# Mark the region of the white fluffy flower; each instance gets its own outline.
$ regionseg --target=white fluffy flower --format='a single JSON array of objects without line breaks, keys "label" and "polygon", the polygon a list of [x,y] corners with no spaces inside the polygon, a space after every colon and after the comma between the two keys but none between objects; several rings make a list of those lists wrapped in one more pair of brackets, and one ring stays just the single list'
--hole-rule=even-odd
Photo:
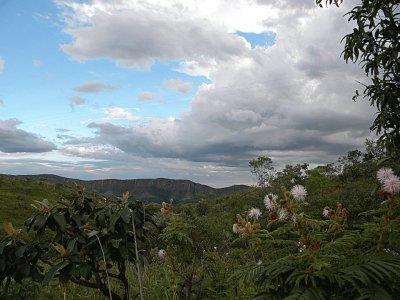
[{"label": "white fluffy flower", "polygon": [[283,209],[279,209],[278,214],[278,219],[281,221],[283,221],[287,219],[288,215],[288,214],[287,210]]},{"label": "white fluffy flower", "polygon": [[234,223],[232,229],[234,234],[237,234],[239,232],[239,228],[238,224],[235,223],[235,225]]},{"label": "white fluffy flower", "polygon": [[329,207],[325,207],[322,212],[322,215],[326,218],[330,217],[329,216]]},{"label": "white fluffy flower", "polygon": [[167,253],[164,249],[160,249],[158,252],[158,255],[160,259],[163,259],[167,254]]},{"label": "white fluffy flower", "polygon": [[257,208],[250,208],[248,212],[248,214],[249,218],[257,220],[260,216],[261,215],[261,211]]},{"label": "white fluffy flower", "polygon": [[267,210],[271,211],[275,209],[276,209],[277,205],[277,201],[278,197],[277,195],[270,193],[269,194],[265,196],[264,201],[265,206]]},{"label": "white fluffy flower", "polygon": [[299,201],[303,201],[305,198],[307,194],[307,192],[305,188],[301,185],[295,185],[291,190],[290,192],[292,195],[294,199],[294,200]]},{"label": "white fluffy flower", "polygon": [[392,176],[394,176],[393,170],[392,169],[383,167],[377,171],[377,177],[381,184],[384,184],[385,181]]},{"label": "white fluffy flower", "polygon": [[385,192],[392,194],[400,194],[400,178],[397,176],[393,175],[387,178],[386,178],[383,184],[383,188]]}]

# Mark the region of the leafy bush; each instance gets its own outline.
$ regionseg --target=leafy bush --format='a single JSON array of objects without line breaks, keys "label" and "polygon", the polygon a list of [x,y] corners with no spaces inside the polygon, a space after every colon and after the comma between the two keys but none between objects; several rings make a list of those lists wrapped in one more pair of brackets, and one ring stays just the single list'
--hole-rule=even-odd
[{"label": "leafy bush", "polygon": [[[153,222],[151,215],[145,213],[144,206],[140,202],[127,201],[127,196],[123,199],[96,198],[88,197],[83,191],[79,191],[78,196],[70,200],[65,200],[53,205],[45,200],[34,204],[37,213],[26,222],[27,230],[33,232],[33,240],[25,241],[19,237],[19,231],[15,230],[10,222],[5,224],[6,237],[0,242],[0,282],[7,281],[6,285],[12,280],[19,282],[26,278],[45,285],[49,284],[53,278],[58,278],[61,285],[65,286],[69,282],[90,288],[100,290],[104,295],[114,299],[128,299],[130,291],[127,276],[128,262],[144,261],[143,252],[136,256],[135,247],[144,250],[149,249],[146,226]],[[110,281],[118,282],[118,286],[122,286],[122,291],[118,292],[111,290]]]}]

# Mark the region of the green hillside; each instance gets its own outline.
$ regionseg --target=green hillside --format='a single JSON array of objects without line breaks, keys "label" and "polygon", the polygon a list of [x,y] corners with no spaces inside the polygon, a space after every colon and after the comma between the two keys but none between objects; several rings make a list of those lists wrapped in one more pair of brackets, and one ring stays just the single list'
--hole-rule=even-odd
[{"label": "green hillside", "polygon": [[21,228],[25,220],[29,218],[35,211],[31,205],[36,201],[41,201],[44,199],[54,202],[64,197],[70,197],[74,192],[69,188],[62,185],[52,184],[42,181],[37,181],[28,179],[13,178],[2,176],[0,178],[0,222],[12,222],[17,228]]},{"label": "green hillside", "polygon": [[152,179],[134,179],[120,180],[114,179],[92,180],[82,180],[58,176],[49,174],[31,175],[20,175],[16,176],[0,174],[0,176],[12,179],[29,179],[37,181],[41,181],[56,185],[61,185],[73,188],[78,185],[84,187],[88,190],[96,191],[102,194],[110,196],[119,197],[125,192],[130,192],[130,199],[138,200],[147,203],[161,203],[172,198],[178,203],[184,203],[196,201],[201,198],[225,195],[229,194],[235,191],[243,190],[249,188],[249,186],[243,185],[234,185],[222,188],[216,188],[186,180],[160,178]]}]

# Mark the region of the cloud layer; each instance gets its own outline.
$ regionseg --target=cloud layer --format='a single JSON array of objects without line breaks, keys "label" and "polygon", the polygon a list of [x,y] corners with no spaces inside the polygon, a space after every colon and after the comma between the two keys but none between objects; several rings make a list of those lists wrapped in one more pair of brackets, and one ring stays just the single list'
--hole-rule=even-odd
[{"label": "cloud layer", "polygon": [[[155,9],[146,3],[133,2],[132,7],[108,8],[112,11],[103,11],[100,6],[92,5],[93,11],[92,15],[86,14],[84,19],[90,24],[71,28],[64,30],[74,38],[73,44],[63,44],[61,48],[77,60],[99,59],[104,58],[115,60],[118,65],[126,67],[135,67],[148,69],[155,60],[194,60],[227,59],[241,56],[245,50],[245,41],[237,36],[228,34],[218,27],[206,20],[197,19],[194,23],[189,15],[183,14],[179,7],[171,9]],[[83,13],[84,6],[76,6],[76,16]],[[97,2],[98,5],[107,2]]]},{"label": "cloud layer", "polygon": [[17,128],[18,125],[22,124],[22,122],[16,119],[10,119],[6,120],[0,120],[0,151],[5,153],[28,152],[35,153],[46,152],[51,151],[56,149],[55,145],[33,134]]},{"label": "cloud layer", "polygon": [[[325,163],[332,161],[349,150],[360,146],[370,134],[368,129],[375,111],[365,102],[352,103],[351,98],[360,81],[365,80],[358,65],[348,65],[340,59],[342,37],[353,29],[343,16],[351,7],[347,2],[339,8],[334,7],[318,9],[311,0],[287,1],[239,0],[234,3],[225,1],[178,1],[160,3],[153,1],[110,2],[98,0],[86,4],[70,3],[66,12],[68,26],[64,31],[74,39],[71,43],[62,45],[62,49],[76,60],[108,59],[123,67],[149,69],[155,61],[176,61],[179,66],[177,70],[188,75],[206,75],[211,83],[199,85],[188,111],[182,112],[178,118],[163,119],[155,118],[138,127],[135,117],[122,109],[106,112],[110,118],[91,123],[87,126],[94,131],[94,136],[89,142],[92,151],[84,152],[78,142],[63,149],[69,155],[113,160],[116,154],[105,149],[116,149],[122,159],[127,160],[139,157],[156,160],[183,160],[194,168],[201,164],[206,167],[202,172],[230,168],[246,169],[249,160],[261,155],[268,155],[281,164],[298,162]],[[257,46],[252,49],[249,42],[234,33],[239,31],[259,33],[264,32],[276,32],[275,44],[268,47]],[[185,94],[192,90],[192,84],[178,79],[164,81],[164,87]],[[105,88],[90,88],[89,83],[74,89],[83,92],[97,92]],[[153,100],[154,94],[147,90],[138,96],[138,100]],[[134,121],[123,126],[112,122],[118,119]]]}]

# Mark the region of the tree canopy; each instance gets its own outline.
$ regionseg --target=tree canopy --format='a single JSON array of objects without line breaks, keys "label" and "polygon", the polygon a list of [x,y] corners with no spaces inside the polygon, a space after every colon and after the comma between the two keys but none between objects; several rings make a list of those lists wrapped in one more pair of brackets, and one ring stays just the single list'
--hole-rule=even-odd
[{"label": "tree canopy", "polygon": [[[349,21],[354,21],[356,25],[352,32],[344,36],[345,45],[342,54],[345,61],[359,62],[366,75],[370,80],[368,84],[363,84],[364,88],[361,95],[357,89],[353,100],[357,99],[360,95],[369,100],[371,106],[375,106],[378,111],[370,129],[380,135],[379,143],[385,146],[388,153],[394,158],[400,158],[400,85],[399,81],[400,63],[399,57],[400,43],[399,35],[400,33],[400,5],[398,0],[361,0],[351,11],[346,14]],[[327,5],[334,4],[338,6],[343,0],[316,0],[317,4],[322,7],[323,1]]]},{"label": "tree canopy", "polygon": [[251,173],[257,177],[257,182],[260,187],[268,186],[269,182],[273,179],[275,174],[275,170],[272,164],[272,159],[268,157],[264,156],[261,156],[256,159],[252,160],[249,162],[249,166],[251,169]]}]

